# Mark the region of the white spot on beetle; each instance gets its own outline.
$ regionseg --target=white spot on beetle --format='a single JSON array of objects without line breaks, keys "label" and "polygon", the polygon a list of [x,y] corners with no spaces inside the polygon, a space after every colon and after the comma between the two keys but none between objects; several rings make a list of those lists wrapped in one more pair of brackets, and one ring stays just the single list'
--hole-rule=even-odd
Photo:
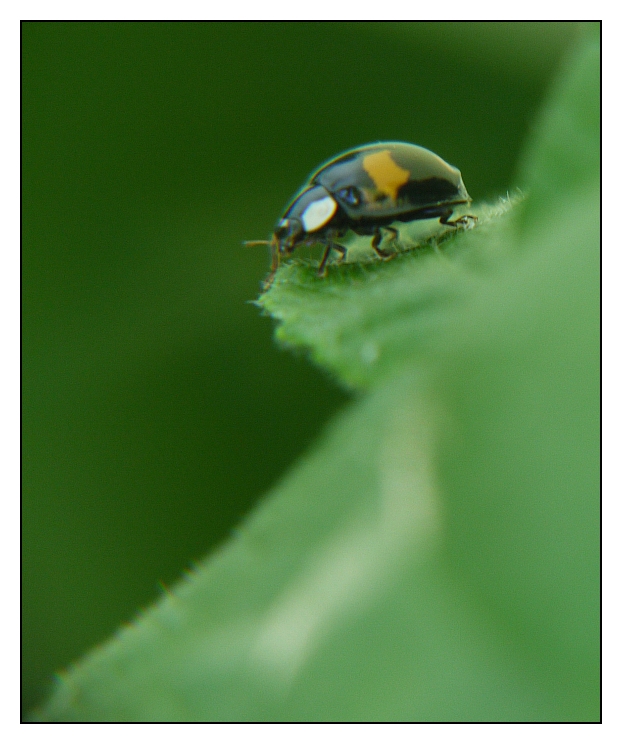
[{"label": "white spot on beetle", "polygon": [[337,203],[329,195],[324,198],[311,202],[302,215],[302,220],[303,226],[306,232],[313,232],[318,230],[328,223],[334,214],[337,208]]}]

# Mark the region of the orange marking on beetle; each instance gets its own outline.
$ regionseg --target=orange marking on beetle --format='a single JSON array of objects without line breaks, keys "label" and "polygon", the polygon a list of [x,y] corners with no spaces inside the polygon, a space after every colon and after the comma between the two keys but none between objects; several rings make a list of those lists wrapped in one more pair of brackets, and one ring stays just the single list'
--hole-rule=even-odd
[{"label": "orange marking on beetle", "polygon": [[393,160],[390,150],[382,150],[363,157],[363,167],[374,183],[378,190],[396,200],[399,188],[408,182],[410,175],[410,171],[402,168]]}]

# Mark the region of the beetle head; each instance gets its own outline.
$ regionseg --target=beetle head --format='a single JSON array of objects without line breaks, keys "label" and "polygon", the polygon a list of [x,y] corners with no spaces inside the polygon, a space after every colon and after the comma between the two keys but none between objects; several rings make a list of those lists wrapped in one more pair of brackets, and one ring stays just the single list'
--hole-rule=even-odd
[{"label": "beetle head", "polygon": [[273,250],[277,250],[281,255],[289,255],[293,251],[304,231],[303,227],[299,219],[293,218],[283,218],[277,225],[273,234],[271,243]]}]

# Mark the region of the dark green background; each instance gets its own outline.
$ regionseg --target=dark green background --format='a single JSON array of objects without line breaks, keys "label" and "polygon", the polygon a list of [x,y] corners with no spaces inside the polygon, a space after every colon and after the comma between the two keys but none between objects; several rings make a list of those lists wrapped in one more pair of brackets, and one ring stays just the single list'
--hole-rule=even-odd
[{"label": "dark green background", "polygon": [[430,148],[461,169],[469,192],[477,200],[492,199],[512,186],[515,161],[563,53],[578,33],[576,24],[470,23],[373,24],[209,23],[27,23],[22,25],[23,135],[23,674],[25,709],[42,699],[52,675],[131,617],[221,539],[306,446],[346,397],[323,373],[273,346],[270,323],[249,303],[267,269],[266,250],[243,248],[241,240],[266,237],[284,204],[316,165],[344,149],[378,139],[408,140]]}]

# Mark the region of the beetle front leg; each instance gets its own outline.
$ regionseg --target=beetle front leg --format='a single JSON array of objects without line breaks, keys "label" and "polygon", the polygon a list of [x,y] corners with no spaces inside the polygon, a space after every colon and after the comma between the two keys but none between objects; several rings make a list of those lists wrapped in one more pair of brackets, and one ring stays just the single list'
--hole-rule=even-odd
[{"label": "beetle front leg", "polygon": [[270,273],[263,283],[262,287],[263,291],[267,291],[271,287],[280,264],[280,247],[278,242],[274,236],[270,243],[271,255],[271,262]]}]

